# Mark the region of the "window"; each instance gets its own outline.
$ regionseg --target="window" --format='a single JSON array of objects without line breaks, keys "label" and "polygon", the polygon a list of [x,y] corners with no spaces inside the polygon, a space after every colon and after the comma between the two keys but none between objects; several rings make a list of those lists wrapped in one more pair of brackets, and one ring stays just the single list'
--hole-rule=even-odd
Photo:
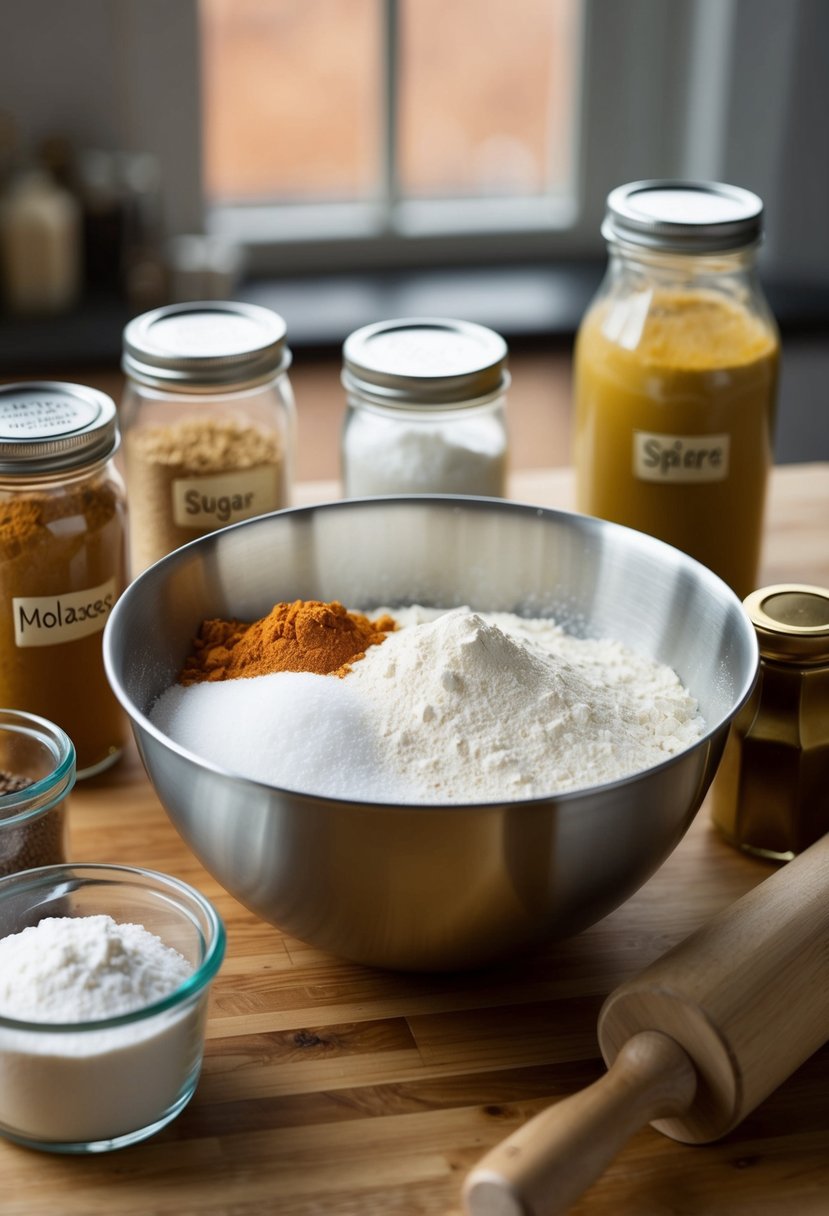
[{"label": "window", "polygon": [[305,0],[200,0],[205,197],[214,227],[260,246],[280,240],[380,240],[386,253],[414,238],[454,238],[485,233],[542,232],[569,224],[575,207],[575,139],[582,0]]},{"label": "window", "polygon": [[[767,260],[785,252],[801,264],[814,265],[803,222],[789,223],[794,199],[811,199],[812,232],[822,231],[817,193],[809,188],[820,134],[815,90],[826,96],[818,63],[829,14],[812,0],[487,0],[197,0],[202,52],[203,126],[208,226],[242,241],[251,250],[251,265],[264,273],[308,269],[604,257],[600,229],[607,192],[622,182],[649,177],[695,177],[731,180],[756,190],[767,203]],[[229,168],[245,144],[254,148],[257,177]],[[232,57],[244,41],[255,46],[257,70]]]},{"label": "window", "polygon": [[160,164],[166,225],[170,234],[212,229],[238,237],[248,247],[250,270],[265,275],[309,270],[603,258],[600,228],[606,195],[613,186],[644,176],[714,177],[747,186],[763,196],[767,211],[766,263],[777,272],[824,283],[829,272],[829,229],[823,216],[829,162],[821,154],[829,92],[825,63],[829,32],[829,5],[811,0],[175,0],[29,0],[7,7],[6,38],[0,41],[0,72],[21,140],[32,146],[59,126],[82,145],[152,152]]},{"label": "window", "polygon": [[210,204],[318,202],[355,201],[373,196],[381,173],[383,79],[381,71],[382,5],[374,0],[200,0],[205,194]]}]

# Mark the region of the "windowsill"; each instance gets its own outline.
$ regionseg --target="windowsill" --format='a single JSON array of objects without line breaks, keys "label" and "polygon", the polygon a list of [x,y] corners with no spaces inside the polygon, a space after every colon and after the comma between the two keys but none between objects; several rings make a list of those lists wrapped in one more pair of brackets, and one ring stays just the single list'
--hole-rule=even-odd
[{"label": "windowsill", "polygon": [[[313,348],[338,353],[347,334],[366,323],[398,316],[452,316],[488,325],[504,335],[510,343],[535,345],[541,338],[559,342],[570,341],[605,269],[597,261],[552,264],[430,269],[247,280],[234,293],[235,298],[261,304],[283,314],[288,324],[288,341],[293,349]],[[123,327],[131,315],[122,300],[94,299],[61,317],[36,319],[3,317],[0,323],[0,372],[7,374],[47,375],[53,366],[119,365]],[[766,291],[784,336],[825,332],[829,321],[829,287],[766,283]]]},{"label": "windowsill", "polygon": [[272,308],[287,319],[291,345],[339,348],[349,333],[365,324],[394,317],[437,316],[458,318],[492,327],[510,341],[548,336],[570,339],[601,278],[603,265],[574,263],[545,267],[512,266],[408,270],[279,280],[249,281],[239,292],[240,298]]}]

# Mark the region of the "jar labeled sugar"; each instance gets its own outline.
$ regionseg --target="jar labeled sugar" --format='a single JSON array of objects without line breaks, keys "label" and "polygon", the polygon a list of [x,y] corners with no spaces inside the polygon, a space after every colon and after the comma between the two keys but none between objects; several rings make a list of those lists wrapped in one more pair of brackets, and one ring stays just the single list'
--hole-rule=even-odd
[{"label": "jar labeled sugar", "polygon": [[127,382],[122,406],[126,476],[132,506],[130,528],[130,564],[133,575],[188,541],[227,525],[288,505],[295,436],[295,404],[287,373],[291,358],[284,319],[266,308],[235,302],[209,302],[169,305],[135,318],[125,328],[123,364]]},{"label": "jar labeled sugar", "polygon": [[467,322],[437,318],[408,318],[372,324],[352,333],[344,344],[342,380],[347,392],[347,409],[342,440],[342,471],[345,494],[351,498],[400,493],[451,493],[502,497],[506,492],[508,438],[506,421],[507,347],[503,338],[488,328]]},{"label": "jar labeled sugar", "polygon": [[125,584],[124,534],[126,509],[123,484],[113,460],[118,441],[115,404],[107,395],[81,385],[53,382],[27,382],[0,388],[0,704],[46,717],[66,732],[76,748],[78,777],[89,776],[116,760],[127,737],[125,722],[104,672],[101,635],[112,607]]}]

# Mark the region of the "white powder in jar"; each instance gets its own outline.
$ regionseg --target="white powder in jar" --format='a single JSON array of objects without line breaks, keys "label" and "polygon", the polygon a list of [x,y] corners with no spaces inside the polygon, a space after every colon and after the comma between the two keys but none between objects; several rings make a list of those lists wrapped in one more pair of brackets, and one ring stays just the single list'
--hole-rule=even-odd
[{"label": "white powder in jar", "polygon": [[413,492],[453,493],[492,496],[504,496],[507,465],[507,451],[505,434],[496,416],[485,413],[481,416],[455,419],[447,426],[437,422],[385,419],[374,415],[353,420],[346,434],[344,448],[346,493],[354,497]]},{"label": "white powder in jar", "polygon": [[149,715],[178,744],[228,769],[274,785],[330,797],[423,804],[473,802],[548,796],[615,780],[651,767],[691,745],[705,730],[694,699],[668,667],[610,639],[575,639],[550,619],[528,620],[509,613],[475,613],[466,607],[444,612],[414,608],[369,610],[391,612],[402,627],[368,652],[343,679],[294,672],[168,689]]},{"label": "white powder in jar", "polygon": [[[0,1016],[38,1025],[37,1029],[0,1028],[0,1127],[14,1135],[42,1142],[75,1143],[109,1140],[146,1127],[163,1117],[198,1073],[202,1053],[204,1002],[200,1000],[110,1029],[80,1029],[83,1022],[104,1020],[140,1010],[172,993],[194,972],[191,963],[140,925],[116,923],[110,916],[52,917],[0,940]],[[79,1023],[79,1029],[50,1032],[49,1023]]]}]

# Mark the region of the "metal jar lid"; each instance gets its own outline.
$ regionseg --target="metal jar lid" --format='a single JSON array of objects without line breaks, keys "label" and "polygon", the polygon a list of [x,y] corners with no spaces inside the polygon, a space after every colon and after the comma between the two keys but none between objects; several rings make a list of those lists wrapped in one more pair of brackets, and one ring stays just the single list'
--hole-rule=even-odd
[{"label": "metal jar lid", "polygon": [[760,651],[764,657],[784,661],[798,661],[809,664],[829,661],[829,589],[804,584],[781,584],[767,587],[751,593],[744,601],[744,606],[756,629]]},{"label": "metal jar lid", "polygon": [[12,383],[0,388],[0,474],[20,476],[46,474],[83,467],[108,457],[116,450],[119,438],[115,403],[105,394],[92,388],[71,383],[44,381]]},{"label": "metal jar lid", "polygon": [[480,404],[495,397],[509,386],[507,344],[500,335],[481,325],[457,320],[418,317],[390,320],[368,325],[352,333],[344,342],[342,382],[347,389],[357,392],[372,403],[390,406],[440,408]]},{"label": "metal jar lid", "polygon": [[695,254],[724,252],[757,244],[762,234],[763,201],[749,190],[721,183],[665,180],[657,179],[636,182],[618,187],[609,194],[602,233],[608,241],[618,240],[660,251]]},{"label": "metal jar lid", "polygon": [[256,386],[290,367],[291,353],[286,344],[286,324],[283,318],[269,309],[248,303],[209,301],[178,304],[161,307],[133,319],[124,329],[122,368],[128,376],[148,386],[186,392],[201,390],[214,391]]}]

